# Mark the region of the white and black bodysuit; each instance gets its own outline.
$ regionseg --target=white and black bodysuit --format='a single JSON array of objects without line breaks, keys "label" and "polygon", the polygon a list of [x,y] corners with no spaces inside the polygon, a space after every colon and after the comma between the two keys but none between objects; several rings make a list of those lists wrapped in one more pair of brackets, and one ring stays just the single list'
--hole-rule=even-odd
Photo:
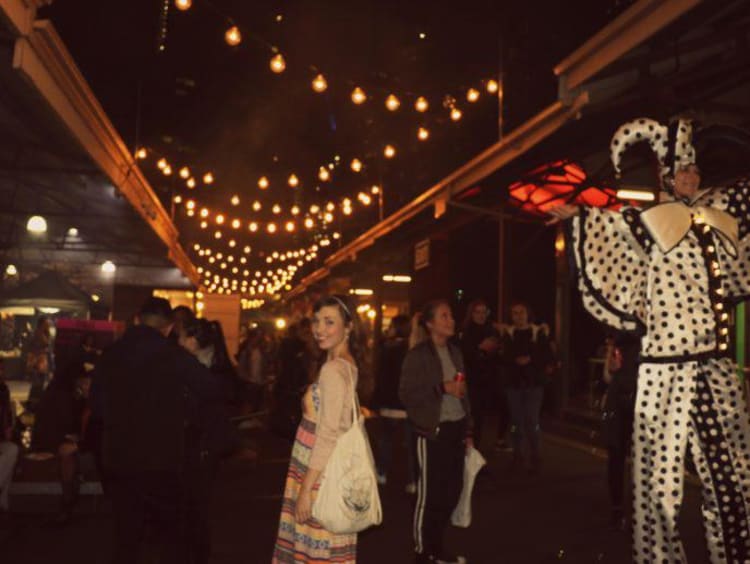
[{"label": "white and black bodysuit", "polygon": [[729,354],[731,305],[750,297],[750,182],[746,179],[730,187],[706,191],[689,204],[673,200],[644,211],[632,207],[619,211],[585,208],[568,223],[568,246],[578,270],[578,281],[586,309],[600,321],[619,330],[636,331],[642,335],[633,440],[634,520],[634,561],[645,563],[686,562],[676,522],[683,498],[683,475],[686,453],[689,448],[703,487],[703,515],[712,563],[750,563],[750,420],[742,387]]}]

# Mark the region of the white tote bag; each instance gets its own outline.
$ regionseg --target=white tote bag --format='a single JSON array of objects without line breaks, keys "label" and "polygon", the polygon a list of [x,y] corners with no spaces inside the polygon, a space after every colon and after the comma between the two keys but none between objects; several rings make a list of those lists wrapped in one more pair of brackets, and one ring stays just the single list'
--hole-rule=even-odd
[{"label": "white tote bag", "polygon": [[374,460],[362,417],[352,378],[353,414],[351,427],[337,439],[336,445],[326,465],[312,510],[313,517],[327,530],[334,533],[356,533],[374,525],[380,524],[382,520],[382,511],[376,479]]},{"label": "white tote bag", "polygon": [[470,526],[472,517],[471,510],[471,498],[476,475],[486,463],[486,461],[479,451],[473,447],[466,450],[465,458],[463,482],[463,488],[458,503],[453,512],[451,518],[451,522],[454,526],[459,527],[466,528]]}]

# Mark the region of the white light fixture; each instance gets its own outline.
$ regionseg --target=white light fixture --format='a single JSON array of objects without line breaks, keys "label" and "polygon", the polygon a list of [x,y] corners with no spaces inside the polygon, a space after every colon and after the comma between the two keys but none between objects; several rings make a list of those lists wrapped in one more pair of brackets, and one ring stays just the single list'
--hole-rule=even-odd
[{"label": "white light fixture", "polygon": [[116,270],[116,266],[112,261],[108,260],[104,261],[101,265],[101,271],[106,274],[111,274],[115,272]]},{"label": "white light fixture", "polygon": [[27,223],[26,227],[29,232],[36,234],[41,234],[47,232],[47,222],[42,216],[36,215],[30,217]]},{"label": "white light fixture", "polygon": [[78,237],[79,233],[78,229],[74,227],[72,227],[68,229],[67,234],[68,236],[73,238]]},{"label": "white light fixture", "polygon": [[353,288],[355,289],[350,289],[350,294],[356,295],[359,296],[370,296],[374,294],[374,292],[372,289],[358,288]]},{"label": "white light fixture", "polygon": [[8,276],[16,276],[18,273],[17,267],[13,264],[8,264],[5,270],[5,274]]},{"label": "white light fixture", "polygon": [[655,197],[654,193],[650,191],[633,189],[619,189],[616,194],[617,198],[623,200],[648,201],[654,201]]},{"label": "white light fixture", "polygon": [[411,282],[411,276],[405,275],[392,275],[388,274],[383,276],[382,280],[386,282],[407,283]]},{"label": "white light fixture", "polygon": [[99,302],[101,298],[100,297],[99,295],[94,293],[95,294],[91,294],[91,300],[94,302]]}]

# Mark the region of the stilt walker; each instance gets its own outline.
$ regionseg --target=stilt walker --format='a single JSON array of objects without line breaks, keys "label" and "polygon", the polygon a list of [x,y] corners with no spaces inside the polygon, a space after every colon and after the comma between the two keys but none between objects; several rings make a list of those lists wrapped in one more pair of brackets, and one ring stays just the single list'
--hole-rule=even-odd
[{"label": "stilt walker", "polygon": [[578,281],[586,309],[597,319],[617,329],[641,334],[641,353],[635,411],[633,447],[634,510],[633,519],[633,558],[638,563],[674,563],[687,561],[676,525],[683,498],[683,476],[686,454],[689,449],[702,484],[702,511],[711,563],[750,563],[750,422],[746,401],[729,352],[731,306],[750,297],[750,181],[744,178],[727,187],[699,190],[700,173],[695,163],[691,122],[679,119],[668,127],[650,119],[639,119],[619,127],[611,142],[612,162],[619,175],[622,154],[633,144],[648,141],[660,164],[664,195],[659,203],[646,210],[628,207],[617,211],[563,205],[549,212],[560,219],[572,217],[568,224],[568,247],[577,265]]}]

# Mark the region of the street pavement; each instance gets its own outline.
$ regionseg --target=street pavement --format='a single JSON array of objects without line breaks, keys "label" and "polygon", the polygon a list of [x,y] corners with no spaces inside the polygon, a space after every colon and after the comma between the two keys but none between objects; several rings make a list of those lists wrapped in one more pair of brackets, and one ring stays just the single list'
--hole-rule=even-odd
[{"label": "street pavement", "polygon": [[[446,541],[448,548],[465,555],[471,564],[518,563],[630,563],[630,534],[611,529],[605,483],[605,460],[591,451],[546,435],[543,441],[544,462],[538,475],[509,472],[509,454],[488,449],[488,469],[478,479],[473,500],[473,523],[468,529],[449,529]],[[214,564],[241,564],[268,563],[273,548],[290,443],[264,431],[253,431],[248,440],[260,455],[257,463],[241,460],[229,460],[224,463],[217,480],[213,509]],[[93,498],[83,498],[72,523],[62,529],[45,523],[56,508],[57,500],[51,496],[16,496],[11,501],[15,512],[11,529],[0,530],[0,562],[40,564],[52,561],[63,564],[95,564],[107,562],[111,523],[111,509],[106,500],[96,503]],[[404,459],[395,459],[393,473],[381,491],[385,523],[359,535],[358,562],[362,564],[406,564],[412,562],[411,525],[414,497],[405,493]],[[700,495],[696,485],[688,485],[681,522],[689,563],[707,562],[699,514]],[[372,426],[373,441],[377,436],[376,421]]]}]

